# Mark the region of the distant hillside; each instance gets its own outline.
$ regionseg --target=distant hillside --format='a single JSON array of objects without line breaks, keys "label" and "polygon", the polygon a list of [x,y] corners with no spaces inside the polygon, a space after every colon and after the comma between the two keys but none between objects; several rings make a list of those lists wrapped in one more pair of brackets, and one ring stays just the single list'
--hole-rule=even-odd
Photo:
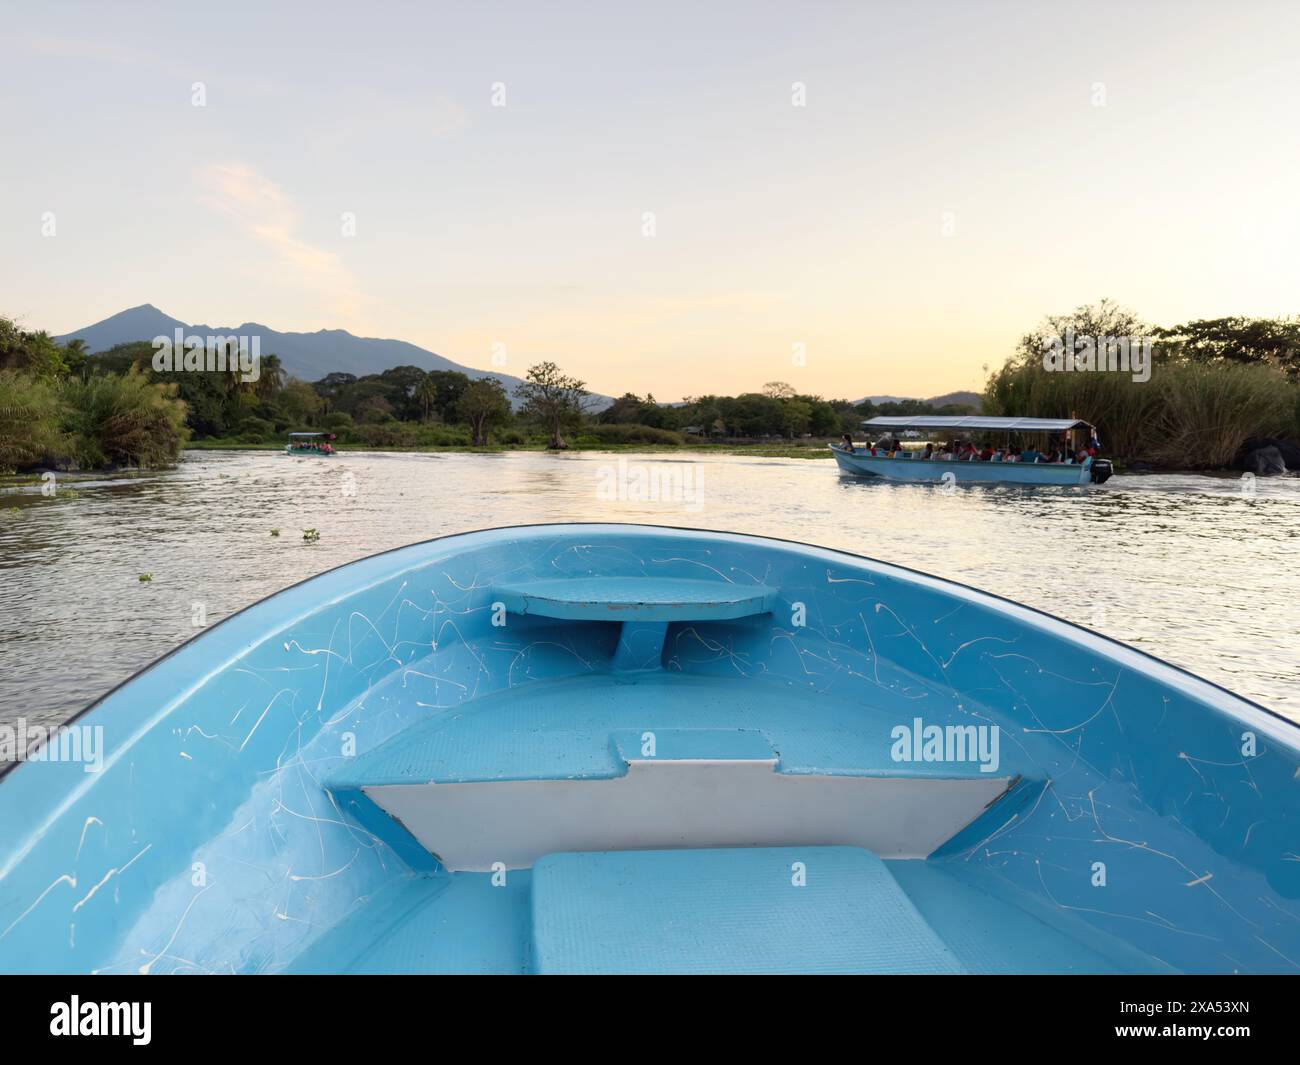
[{"label": "distant hillside", "polygon": [[[955,391],[920,401],[936,408],[949,405],[959,405],[968,406],[979,412],[982,407],[982,398],[980,394],[969,391]],[[878,405],[886,403],[898,403],[912,401],[916,401],[915,397],[904,397],[887,395],[865,397],[853,401],[855,405],[868,401]]]},{"label": "distant hillside", "polygon": [[[447,370],[461,372],[472,378],[497,376],[511,394],[521,379],[508,374],[463,366],[435,353],[401,340],[356,337],[345,330],[322,330],[312,333],[281,332],[257,323],[218,327],[181,322],[147,303],[119,313],[94,324],[57,338],[60,343],[81,338],[92,352],[104,351],[120,343],[151,340],[158,335],[171,335],[178,326],[193,335],[259,335],[262,355],[275,353],[291,375],[313,382],[334,371],[360,376],[376,374],[396,366],[413,365],[425,370]],[[592,396],[592,410],[601,410],[613,400],[609,396]]]},{"label": "distant hillside", "polygon": [[955,391],[927,399],[927,403],[936,408],[948,405],[960,405],[972,407],[977,413],[982,410],[982,396],[978,393],[967,391]]}]

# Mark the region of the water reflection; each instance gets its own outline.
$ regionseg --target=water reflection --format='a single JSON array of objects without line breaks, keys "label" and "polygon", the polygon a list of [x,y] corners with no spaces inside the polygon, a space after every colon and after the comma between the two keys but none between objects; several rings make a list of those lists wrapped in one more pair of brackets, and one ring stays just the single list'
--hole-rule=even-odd
[{"label": "water reflection", "polygon": [[[209,624],[295,581],[376,551],[453,532],[531,521],[641,521],[758,533],[842,548],[970,583],[1125,640],[1300,720],[1300,655],[1295,642],[1295,604],[1300,595],[1300,478],[1259,480],[1252,498],[1232,476],[1122,475],[1095,489],[873,484],[841,476],[830,462],[715,456],[621,456],[634,476],[680,485],[689,471],[691,491],[687,498],[610,498],[599,488],[620,456],[593,454],[396,455],[351,453],[328,460],[269,453],[192,453],[177,470],[154,475],[85,481],[46,499],[37,484],[0,494],[0,721],[23,715],[37,722],[59,721],[192,634],[196,603]],[[319,543],[302,541],[307,528],[320,530]]]}]

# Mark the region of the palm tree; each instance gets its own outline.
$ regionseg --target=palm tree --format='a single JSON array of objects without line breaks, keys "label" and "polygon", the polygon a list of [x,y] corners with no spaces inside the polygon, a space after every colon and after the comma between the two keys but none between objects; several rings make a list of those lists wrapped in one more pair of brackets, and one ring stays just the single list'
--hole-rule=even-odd
[{"label": "palm tree", "polygon": [[423,379],[416,389],[415,396],[421,407],[423,420],[428,421],[431,413],[438,403],[439,391],[437,379],[430,375]]},{"label": "palm tree", "polygon": [[286,378],[285,372],[279,357],[273,353],[260,358],[260,374],[254,386],[254,390],[257,396],[262,399],[270,398],[283,390]]}]

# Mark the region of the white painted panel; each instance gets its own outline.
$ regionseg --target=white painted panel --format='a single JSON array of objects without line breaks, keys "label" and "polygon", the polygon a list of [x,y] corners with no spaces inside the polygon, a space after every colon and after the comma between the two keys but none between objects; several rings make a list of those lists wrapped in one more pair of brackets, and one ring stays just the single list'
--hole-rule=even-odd
[{"label": "white painted panel", "polygon": [[741,846],[842,845],[861,846],[884,858],[923,858],[976,818],[1010,783],[1009,777],[976,777],[953,779],[790,775],[774,772],[772,761],[634,761],[625,776],[603,780],[535,780],[376,786],[363,788],[367,795],[398,820],[451,871],[488,871],[496,861],[510,868],[529,868],[539,857],[553,852]]}]

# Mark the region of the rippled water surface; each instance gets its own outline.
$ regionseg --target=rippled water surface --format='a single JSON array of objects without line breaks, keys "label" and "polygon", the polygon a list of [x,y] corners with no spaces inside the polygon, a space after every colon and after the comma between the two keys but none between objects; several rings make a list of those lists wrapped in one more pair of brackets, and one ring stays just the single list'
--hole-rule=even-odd
[{"label": "rippled water surface", "polygon": [[[0,722],[23,716],[35,724],[59,722],[194,633],[196,616],[210,624],[296,581],[376,551],[475,528],[539,522],[611,520],[713,528],[763,534],[839,548],[948,577],[1031,605],[1123,640],[1300,721],[1300,478],[1260,480],[1251,496],[1235,476],[1124,475],[1095,490],[888,485],[843,478],[829,460],[528,453],[414,455],[351,453],[327,459],[260,453],[192,453],[172,472],[80,483],[47,499],[36,487],[0,493]],[[671,500],[642,499],[655,483]],[[318,529],[320,541],[305,544],[302,532]]]}]

